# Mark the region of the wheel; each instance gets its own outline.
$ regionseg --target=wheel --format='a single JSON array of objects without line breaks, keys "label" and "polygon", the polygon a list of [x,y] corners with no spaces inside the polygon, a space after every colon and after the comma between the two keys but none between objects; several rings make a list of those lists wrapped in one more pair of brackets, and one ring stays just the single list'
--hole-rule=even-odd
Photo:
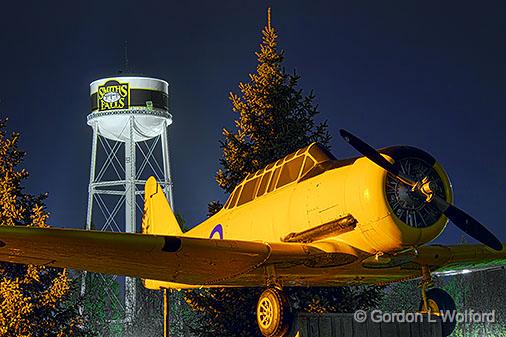
[{"label": "wheel", "polygon": [[[447,292],[442,289],[438,288],[434,288],[426,291],[427,301],[428,308],[424,308],[424,304],[423,299],[420,304],[419,309],[422,313],[433,314],[431,315],[441,316],[441,313],[448,312],[453,312],[457,309],[455,303],[453,299]],[[442,336],[446,337],[452,333],[456,326],[456,321],[445,320],[447,321],[442,321]]]},{"label": "wheel", "polygon": [[288,331],[291,321],[291,315],[289,305],[285,295],[284,295],[282,291],[275,288],[267,288],[261,295],[258,302],[256,313],[258,326],[262,334],[267,337],[281,337]]}]

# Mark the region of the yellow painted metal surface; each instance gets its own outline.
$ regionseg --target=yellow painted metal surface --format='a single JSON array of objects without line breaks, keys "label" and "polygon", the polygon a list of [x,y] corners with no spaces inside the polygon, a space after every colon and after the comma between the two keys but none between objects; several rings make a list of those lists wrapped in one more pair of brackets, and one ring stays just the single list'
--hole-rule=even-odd
[{"label": "yellow painted metal surface", "polygon": [[[255,240],[275,242],[292,232],[300,232],[344,217],[350,214],[359,222],[354,230],[334,238],[367,253],[385,252],[422,245],[436,238],[443,230],[447,222],[446,217],[441,216],[437,223],[427,228],[414,228],[404,223],[393,214],[385,196],[385,181],[387,173],[366,158],[359,158],[353,164],[329,170],[312,178],[294,183],[259,197],[248,203],[228,209],[224,209],[183,235],[198,237],[209,237],[216,225],[222,225],[224,239]],[[435,167],[442,175],[448,201],[452,200],[450,182],[438,163]]]},{"label": "yellow painted metal surface", "polygon": [[154,177],[150,177],[145,185],[145,200],[143,217],[142,222],[142,232],[146,234],[161,235],[181,235],[182,231],[170,206],[166,199],[163,191],[159,184],[156,181]]},{"label": "yellow painted metal surface", "polygon": [[[263,286],[268,282],[264,266],[274,266],[276,276],[284,286],[317,286],[386,283],[420,276],[420,265],[429,265],[433,270],[446,266],[446,270],[477,266],[484,268],[505,264],[506,251],[494,252],[483,246],[423,246],[439,235],[448,221],[443,215],[431,227],[415,228],[406,224],[394,215],[388,203],[385,188],[387,173],[365,158],[337,161],[318,151],[311,145],[249,176],[238,186],[237,191],[258,177],[273,176],[275,171],[291,161],[304,162],[304,167],[293,180],[267,193],[260,193],[250,201],[236,206],[231,199],[222,210],[184,234],[161,189],[152,178],[145,185],[145,207],[142,227],[145,234],[114,233],[44,228],[0,227],[0,261],[39,264],[144,278],[145,286],[152,289],[167,288],[183,289],[187,288],[225,286]],[[298,233],[342,219],[351,215],[356,221],[355,229],[313,242],[283,242],[289,233]],[[438,163],[433,167],[442,179],[447,201],[452,202],[451,185],[444,171]]]}]

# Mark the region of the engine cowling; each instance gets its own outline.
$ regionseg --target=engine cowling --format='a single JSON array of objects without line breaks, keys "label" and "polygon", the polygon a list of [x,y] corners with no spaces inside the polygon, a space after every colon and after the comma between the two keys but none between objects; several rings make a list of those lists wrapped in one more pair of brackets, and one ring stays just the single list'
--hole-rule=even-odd
[{"label": "engine cowling", "polygon": [[[352,164],[342,168],[339,174],[345,177],[344,199],[345,207],[357,220],[357,225],[354,231],[342,235],[337,238],[358,248],[370,252],[385,252],[422,245],[435,239],[444,229],[448,221],[434,206],[426,202],[420,194],[412,192],[409,187],[366,158],[360,156]],[[433,183],[435,193],[449,202],[453,199],[451,184],[445,171],[442,167],[431,155],[417,148],[405,146],[395,146],[379,150],[387,159],[395,161],[405,175],[417,180],[427,177]]]}]

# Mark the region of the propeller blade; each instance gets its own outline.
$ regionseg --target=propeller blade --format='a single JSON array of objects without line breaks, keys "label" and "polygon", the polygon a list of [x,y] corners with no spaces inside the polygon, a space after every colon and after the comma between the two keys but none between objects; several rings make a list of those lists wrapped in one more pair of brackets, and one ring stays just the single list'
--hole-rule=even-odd
[{"label": "propeller blade", "polygon": [[399,169],[394,165],[384,158],[382,155],[369,145],[360,139],[349,132],[341,128],[340,133],[344,140],[348,143],[363,155],[387,171],[397,176],[399,173]]},{"label": "propeller blade", "polygon": [[480,242],[493,249],[499,251],[503,249],[503,245],[488,229],[475,219],[460,209],[441,198],[436,195],[434,195],[430,203],[435,205],[442,213],[460,229],[464,232]]},{"label": "propeller blade", "polygon": [[443,212],[454,224],[464,232],[485,245],[497,251],[501,251],[503,247],[502,243],[498,240],[496,236],[493,234],[484,226],[472,217],[460,209],[450,204],[447,209]]},{"label": "propeller blade", "polygon": [[387,160],[375,149],[354,135],[347,131],[341,128],[340,134],[344,140],[348,143],[360,153],[376,164],[395,176],[405,183],[409,185],[414,186],[415,182],[414,182],[409,178],[402,174],[397,166],[391,163]]}]

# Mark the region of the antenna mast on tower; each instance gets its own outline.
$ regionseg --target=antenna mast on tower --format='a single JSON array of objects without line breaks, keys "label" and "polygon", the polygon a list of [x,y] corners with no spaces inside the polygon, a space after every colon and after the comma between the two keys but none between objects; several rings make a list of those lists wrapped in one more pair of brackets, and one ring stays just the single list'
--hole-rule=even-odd
[{"label": "antenna mast on tower", "polygon": [[128,40],[125,40],[124,53],[124,72],[127,73],[129,72],[129,68],[128,51]]}]

